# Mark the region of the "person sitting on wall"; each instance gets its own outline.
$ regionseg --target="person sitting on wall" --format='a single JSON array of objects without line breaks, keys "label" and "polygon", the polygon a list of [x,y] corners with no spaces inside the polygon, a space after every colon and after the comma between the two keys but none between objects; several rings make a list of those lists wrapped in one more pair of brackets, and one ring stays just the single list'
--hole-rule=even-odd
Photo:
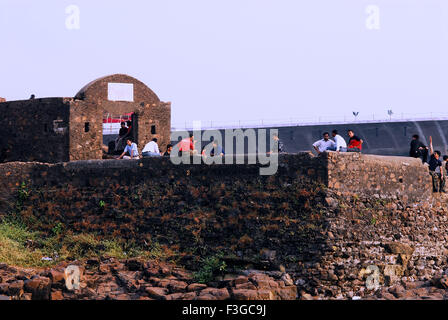
[{"label": "person sitting on wall", "polygon": [[127,136],[128,130],[128,129],[125,122],[121,122],[121,127],[119,131],[119,135],[115,142],[115,150],[116,152],[124,150],[125,146],[125,137]]},{"label": "person sitting on wall", "polygon": [[348,152],[361,152],[362,150],[362,148],[363,140],[354,134],[354,131],[350,129],[349,131],[348,129],[348,136],[350,137],[348,146],[347,151]]},{"label": "person sitting on wall", "polygon": [[442,161],[440,160],[441,154],[439,150],[434,151],[432,141],[432,137],[430,137],[430,153],[429,168],[429,172],[432,178],[433,188],[433,192],[436,193],[436,192],[445,193],[444,186],[445,188],[445,178]]},{"label": "person sitting on wall", "polygon": [[211,151],[211,155],[212,157],[217,156],[224,156],[225,154],[223,147],[216,142],[216,140],[214,140],[213,143],[213,149]]},{"label": "person sitting on wall", "polygon": [[156,138],[155,137],[152,141],[145,145],[144,149],[142,151],[142,156],[145,157],[160,157],[161,155],[157,142],[159,140]]},{"label": "person sitting on wall", "polygon": [[[122,159],[122,158],[126,160],[136,159],[140,159],[139,154],[137,146],[137,144],[132,142],[132,141],[129,137],[127,140],[127,144],[123,152],[118,159]],[[129,155],[129,156],[125,154],[128,153]]]},{"label": "person sitting on wall", "polygon": [[421,158],[423,163],[426,163],[428,158],[428,147],[423,144],[419,139],[419,135],[413,135],[412,140],[410,146],[410,154],[409,152],[410,157],[419,158]]},{"label": "person sitting on wall", "polygon": [[194,154],[196,150],[195,151],[194,142],[194,135],[190,133],[189,138],[182,139],[179,143],[179,151],[182,152],[190,152],[190,154]]},{"label": "person sitting on wall", "polygon": [[[213,140],[212,144],[212,148],[210,151],[210,156],[213,157],[221,157],[225,155],[225,153],[223,147],[216,142],[216,140]],[[207,157],[206,153],[206,149],[204,146],[202,149],[201,155],[206,158]]]},{"label": "person sitting on wall", "polygon": [[332,136],[335,142],[335,150],[332,151],[343,152],[347,152],[347,144],[344,138],[340,135],[339,135],[337,130],[333,130],[332,132]]},{"label": "person sitting on wall", "polygon": [[163,155],[165,157],[170,157],[171,155],[171,153],[173,148],[172,144],[168,144],[165,152]]},{"label": "person sitting on wall", "polygon": [[314,148],[318,154],[320,154],[327,151],[331,151],[335,150],[336,146],[335,142],[331,140],[328,132],[325,132],[323,135],[323,139],[316,141],[313,145]]}]

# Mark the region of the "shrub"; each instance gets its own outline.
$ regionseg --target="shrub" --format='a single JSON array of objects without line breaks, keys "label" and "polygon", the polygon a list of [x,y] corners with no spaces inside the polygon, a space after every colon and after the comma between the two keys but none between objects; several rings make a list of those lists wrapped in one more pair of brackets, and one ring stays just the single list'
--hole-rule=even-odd
[{"label": "shrub", "polygon": [[201,259],[201,263],[202,265],[199,271],[194,273],[194,279],[199,283],[205,284],[214,280],[216,276],[225,272],[227,267],[226,263],[223,260],[222,262],[223,254],[221,253],[213,256]]}]

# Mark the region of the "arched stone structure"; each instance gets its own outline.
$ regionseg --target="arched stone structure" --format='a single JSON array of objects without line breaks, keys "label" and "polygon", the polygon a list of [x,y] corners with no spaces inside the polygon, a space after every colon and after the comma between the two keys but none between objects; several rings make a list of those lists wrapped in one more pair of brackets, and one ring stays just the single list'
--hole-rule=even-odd
[{"label": "arched stone structure", "polygon": [[89,83],[78,92],[74,98],[42,98],[29,100],[0,102],[0,135],[5,138],[0,140],[0,161],[34,161],[54,163],[80,160],[103,159],[103,122],[104,114],[122,115],[132,113],[135,121],[133,134],[140,150],[150,141],[157,137],[162,151],[170,141],[171,121],[171,104],[162,102],[155,93],[142,82],[132,77],[121,74],[116,74],[101,78]]}]

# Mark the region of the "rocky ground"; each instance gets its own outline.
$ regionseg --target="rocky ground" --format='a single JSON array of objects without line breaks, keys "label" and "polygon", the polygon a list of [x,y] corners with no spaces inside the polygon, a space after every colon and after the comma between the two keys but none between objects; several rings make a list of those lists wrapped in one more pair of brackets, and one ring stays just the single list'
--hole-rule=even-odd
[{"label": "rocky ground", "polygon": [[[68,264],[62,263],[56,267],[44,269],[34,269],[17,268],[0,263],[0,300],[229,300],[317,300],[322,298],[312,296],[298,288],[287,273],[277,272],[246,271],[239,275],[227,276],[222,280],[206,284],[195,283],[191,272],[185,270],[166,263],[151,261],[142,261],[137,259],[121,260],[111,259],[91,259],[83,263],[77,263],[81,271],[80,289],[71,291],[67,289],[64,271]],[[363,297],[354,296],[352,300],[448,300],[448,275],[431,281],[402,282],[388,288],[382,288]]]},{"label": "rocky ground", "polygon": [[[441,278],[437,278],[430,281],[402,281],[398,284],[388,287],[383,287],[373,291],[369,294],[364,295],[363,297],[353,296],[351,300],[448,300],[448,276],[445,275]],[[304,300],[319,300],[319,296],[313,296],[299,290],[299,299]]]},{"label": "rocky ground", "polygon": [[239,300],[293,300],[297,298],[297,288],[288,274],[280,272],[261,272],[255,271],[233,276],[228,276],[221,280],[204,285],[193,281],[192,273],[169,264],[156,262],[133,259],[121,261],[112,258],[108,259],[91,259],[83,263],[77,264],[82,272],[79,290],[70,291],[66,288],[64,271],[68,264],[63,263],[54,268],[40,269],[31,269],[17,268],[0,263],[0,300],[224,300],[228,299]]}]

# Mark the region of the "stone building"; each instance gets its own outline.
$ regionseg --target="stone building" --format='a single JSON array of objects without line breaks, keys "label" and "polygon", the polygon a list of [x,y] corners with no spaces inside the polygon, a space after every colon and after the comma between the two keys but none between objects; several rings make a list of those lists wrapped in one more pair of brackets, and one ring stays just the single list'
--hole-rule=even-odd
[{"label": "stone building", "polygon": [[132,114],[132,134],[141,152],[145,144],[154,138],[158,138],[160,147],[166,146],[170,141],[171,119],[171,103],[162,102],[154,92],[139,80],[126,75],[118,74],[98,79],[88,84],[77,93],[74,98],[46,98],[29,100],[0,102],[0,162],[19,161],[33,161],[53,163],[79,160],[102,159],[103,155],[103,118],[112,116],[118,119],[121,115]]}]

